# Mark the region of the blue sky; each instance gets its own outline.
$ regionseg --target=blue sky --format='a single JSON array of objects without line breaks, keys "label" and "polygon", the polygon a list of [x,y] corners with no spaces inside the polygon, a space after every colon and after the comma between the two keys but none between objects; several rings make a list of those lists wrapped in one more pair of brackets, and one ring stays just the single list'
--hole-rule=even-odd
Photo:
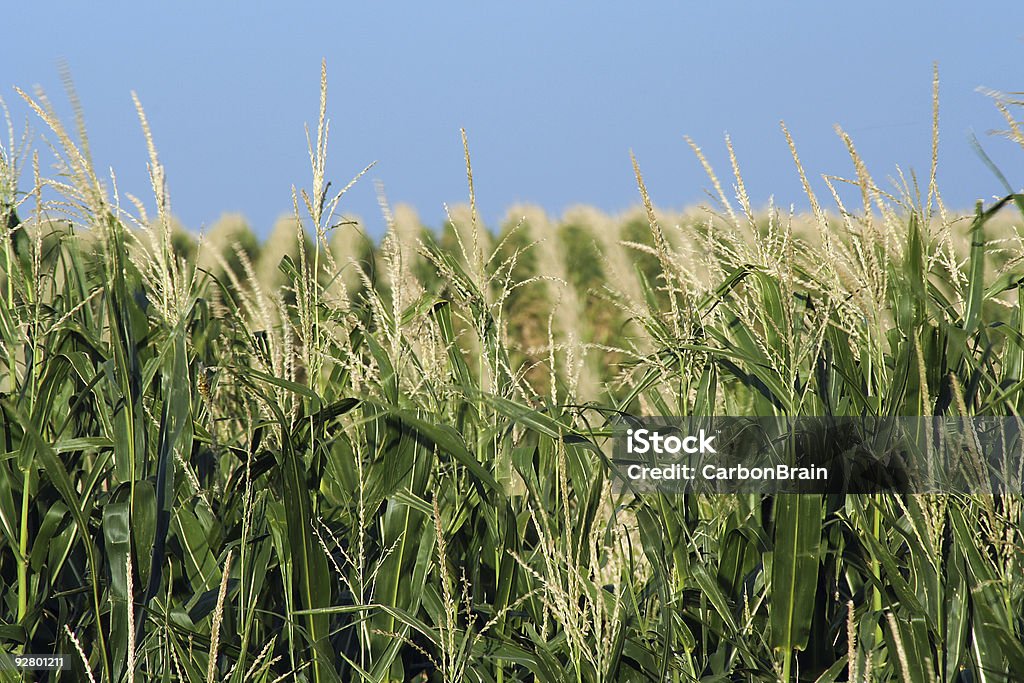
[{"label": "blue sky", "polygon": [[83,102],[94,156],[101,167],[113,166],[122,189],[146,196],[146,151],[129,92],[137,91],[145,107],[167,172],[174,213],[196,230],[228,211],[243,212],[261,235],[291,206],[291,185],[310,185],[303,124],[315,124],[321,58],[328,60],[332,132],[328,173],[338,188],[370,161],[378,164],[342,203],[344,213],[361,216],[375,234],[382,226],[373,180],[381,180],[391,203],[412,203],[428,225],[441,224],[444,204],[465,202],[467,195],[459,128],[468,131],[480,214],[493,226],[514,202],[536,202],[555,215],[579,202],[617,213],[639,202],[628,157],[635,151],[656,205],[679,207],[705,202],[710,183],[683,139],[687,134],[702,146],[723,177],[729,168],[722,136],[731,134],[754,204],[805,205],[778,121],[787,121],[810,174],[852,175],[852,167],[832,126],[840,123],[851,135],[877,179],[894,176],[897,165],[926,177],[929,159],[931,64],[938,61],[942,83],[940,186],[948,205],[967,208],[1001,190],[967,144],[972,130],[1015,185],[1024,185],[1024,151],[986,133],[1003,122],[979,87],[1024,91],[1024,4],[1009,2],[889,2],[545,3],[529,0],[517,3],[286,3],[253,2],[80,3],[20,5],[0,47],[0,93],[19,122],[30,116],[12,88],[42,86],[66,114],[57,64],[67,62]]}]

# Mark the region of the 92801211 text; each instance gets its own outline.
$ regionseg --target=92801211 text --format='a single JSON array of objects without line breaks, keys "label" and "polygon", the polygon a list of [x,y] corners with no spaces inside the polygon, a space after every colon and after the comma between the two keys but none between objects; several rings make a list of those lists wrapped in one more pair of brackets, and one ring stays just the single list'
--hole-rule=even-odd
[{"label": "92801211 text", "polygon": [[70,660],[66,655],[60,654],[22,654],[18,655],[9,655],[8,658],[13,666],[13,670],[20,671],[48,671],[63,670],[68,668]]}]

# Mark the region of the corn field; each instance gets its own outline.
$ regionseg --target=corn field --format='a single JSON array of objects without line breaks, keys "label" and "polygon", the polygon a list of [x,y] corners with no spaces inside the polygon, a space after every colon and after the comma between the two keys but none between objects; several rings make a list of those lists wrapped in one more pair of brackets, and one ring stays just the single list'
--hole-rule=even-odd
[{"label": "corn field", "polygon": [[[695,143],[719,200],[713,208],[674,215],[656,209],[633,159],[642,211],[615,218],[581,207],[556,220],[534,207],[515,207],[503,227],[490,232],[477,216],[466,135],[469,205],[455,208],[439,233],[422,227],[411,209],[381,203],[389,230],[378,242],[344,217],[344,195],[325,176],[328,132],[325,71],[318,118],[310,134],[311,179],[294,194],[294,212],[261,244],[240,217],[225,217],[199,239],[175,224],[164,173],[141,105],[154,196],[145,202],[117,195],[114,179],[96,175],[81,118],[68,130],[41,93],[23,95],[48,133],[50,149],[37,150],[11,133],[0,151],[0,218],[5,228],[0,259],[0,680],[121,681],[447,681],[575,683],[607,681],[1024,681],[1024,546],[1021,495],[970,496],[953,494],[629,495],[611,486],[607,424],[616,415],[1017,416],[1024,403],[1024,247],[1016,229],[1024,215],[1024,197],[994,183],[1004,197],[962,217],[942,204],[934,160],[927,179],[905,178],[898,192],[879,187],[845,132],[854,177],[824,177],[829,196],[816,195],[789,132],[783,129],[811,208],[805,213],[751,207],[733,147],[728,192]],[[62,671],[21,672],[12,659],[26,653],[64,655]],[[1001,98],[1010,140],[1023,145],[1016,100]],[[858,206],[844,204],[844,187],[856,188]]]}]

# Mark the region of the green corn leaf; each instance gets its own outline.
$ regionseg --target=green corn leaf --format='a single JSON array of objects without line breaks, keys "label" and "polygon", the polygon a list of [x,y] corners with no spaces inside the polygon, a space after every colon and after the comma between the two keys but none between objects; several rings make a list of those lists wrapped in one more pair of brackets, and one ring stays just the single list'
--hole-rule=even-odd
[{"label": "green corn leaf", "polygon": [[817,582],[822,523],[821,495],[788,494],[776,497],[774,545],[772,555],[771,596],[771,644],[787,660],[795,650],[804,650],[808,641],[816,596],[815,587]]}]

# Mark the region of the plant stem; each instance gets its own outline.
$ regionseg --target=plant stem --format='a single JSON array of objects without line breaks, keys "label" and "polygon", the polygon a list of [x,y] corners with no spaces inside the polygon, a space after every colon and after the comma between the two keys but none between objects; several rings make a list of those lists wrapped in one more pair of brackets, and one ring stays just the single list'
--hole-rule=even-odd
[{"label": "plant stem", "polygon": [[[870,563],[871,571],[875,580],[875,584],[872,589],[872,608],[876,622],[875,633],[874,635],[876,643],[881,642],[883,636],[881,626],[877,619],[882,610],[882,600],[880,591],[878,587],[880,583],[880,569],[879,562],[877,557],[872,557]],[[882,542],[881,535],[881,517],[879,507],[881,501],[880,496],[876,496],[876,504],[872,510],[872,536],[880,543]]]},{"label": "plant stem", "polygon": [[22,623],[27,615],[28,579],[29,558],[28,553],[28,526],[29,498],[31,478],[30,468],[26,467],[23,473],[23,484],[21,506],[21,516],[18,563],[18,623]]}]

